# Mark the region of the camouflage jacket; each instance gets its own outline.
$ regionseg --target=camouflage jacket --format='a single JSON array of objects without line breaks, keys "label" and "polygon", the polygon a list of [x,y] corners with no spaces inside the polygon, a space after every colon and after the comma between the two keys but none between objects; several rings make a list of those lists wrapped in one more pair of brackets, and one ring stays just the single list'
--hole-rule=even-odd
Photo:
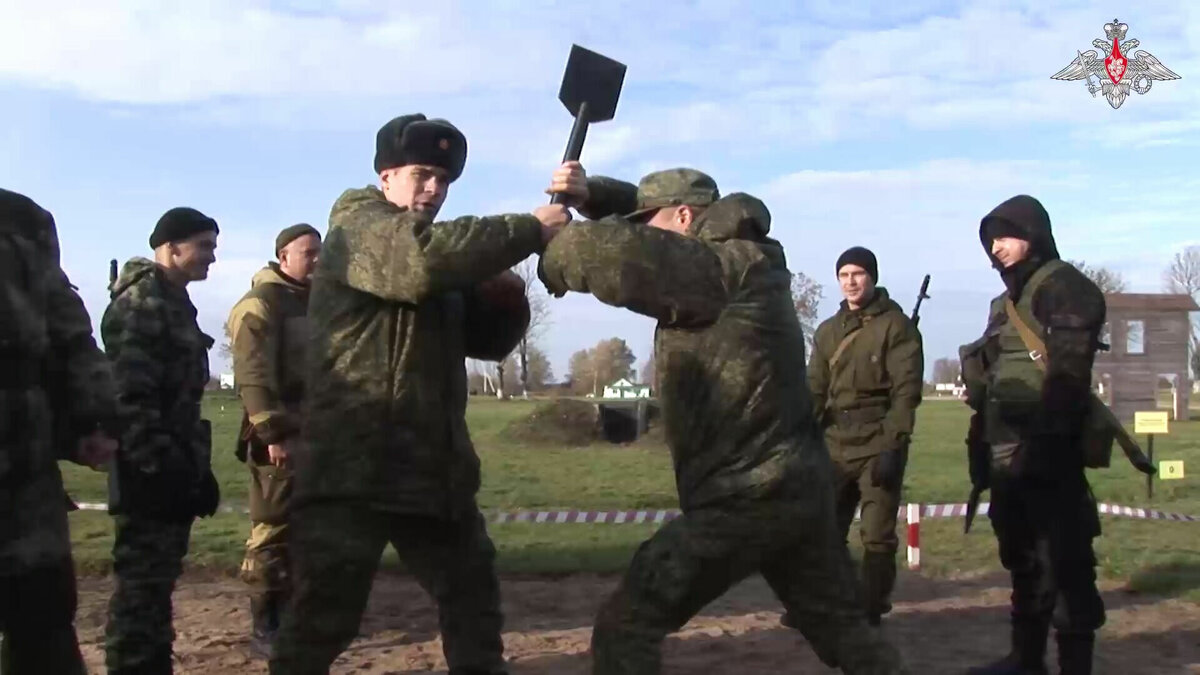
[{"label": "camouflage jacket", "polygon": [[[737,192],[715,202],[697,218],[688,237],[634,223],[615,216],[596,222],[573,222],[550,243],[542,257],[540,275],[551,293],[586,292],[607,304],[628,309],[658,320],[655,334],[656,384],[682,508],[686,510],[713,504],[759,500],[796,492],[797,481],[828,480],[829,459],[813,421],[811,396],[806,383],[803,351],[795,348],[802,334],[790,295],[790,275],[781,245],[767,236],[771,216],[760,200]],[[594,196],[583,211],[596,218],[629,207],[629,184],[608,210]],[[614,181],[604,180],[605,191],[613,191]]]},{"label": "camouflage jacket", "polygon": [[310,300],[309,389],[304,420],[307,448],[295,460],[294,505],[322,499],[354,499],[378,510],[449,517],[473,506],[480,480],[479,461],[469,437],[464,415],[467,399],[465,357],[500,361],[515,347],[529,323],[528,304],[511,311],[487,306],[473,290],[479,283],[507,269],[541,248],[541,224],[531,215],[464,217],[441,222],[391,204],[376,187],[346,190],[332,207],[327,237],[314,276]]},{"label": "camouflage jacket", "polygon": [[117,409],[109,365],[93,339],[91,322],[83,304],[60,267],[58,240],[53,216],[23,195],[0,189],[0,578],[63,559],[69,555],[65,496],[57,459],[73,459],[75,442],[84,435],[113,423]]},{"label": "camouflage jacket", "polygon": [[271,263],[253,276],[250,289],[231,310],[226,326],[231,342],[235,387],[245,409],[238,444],[238,458],[245,462],[248,441],[252,439],[262,446],[277,443],[298,434],[301,426],[299,415],[304,395],[308,329],[307,314],[309,287],[285,276],[276,263]]},{"label": "camouflage jacket", "polygon": [[[113,366],[124,425],[117,461],[123,477],[127,471],[143,475],[170,473],[179,480],[194,484],[210,468],[211,434],[208,422],[201,417],[201,400],[210,376],[207,352],[215,341],[199,329],[196,310],[185,287],[170,282],[155,262],[137,256],[126,263],[111,290],[111,301],[102,319],[101,330],[106,352]],[[110,508],[115,514],[123,510],[111,502],[117,495],[110,494]]]},{"label": "camouflage jacket", "polygon": [[[808,370],[808,381],[814,397],[815,414],[826,429],[826,440],[831,453],[838,458],[857,459],[900,447],[910,441],[915,421],[915,411],[922,399],[924,363],[922,338],[916,327],[897,303],[890,298],[885,288],[877,286],[875,298],[858,310],[850,310],[844,300],[836,314],[819,325],[814,336],[814,347]],[[835,363],[831,361],[839,346],[850,335],[857,332],[857,337],[848,342]]]}]

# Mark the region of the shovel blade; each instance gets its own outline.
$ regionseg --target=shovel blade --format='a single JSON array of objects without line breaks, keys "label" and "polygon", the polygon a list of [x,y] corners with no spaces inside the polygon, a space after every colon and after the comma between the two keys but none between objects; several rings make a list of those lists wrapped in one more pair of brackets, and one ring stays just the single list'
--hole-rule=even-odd
[{"label": "shovel blade", "polygon": [[611,120],[615,114],[626,70],[624,64],[577,45],[572,45],[559,94],[559,99],[573,116],[577,117],[582,107],[586,123]]}]

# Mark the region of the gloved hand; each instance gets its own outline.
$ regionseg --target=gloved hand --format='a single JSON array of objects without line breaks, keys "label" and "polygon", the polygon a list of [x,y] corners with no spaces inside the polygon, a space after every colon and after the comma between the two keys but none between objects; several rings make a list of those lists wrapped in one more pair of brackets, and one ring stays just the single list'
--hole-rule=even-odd
[{"label": "gloved hand", "polygon": [[197,517],[210,517],[216,513],[220,500],[220,490],[219,485],[212,471],[208,469],[202,475],[195,494],[194,512]]},{"label": "gloved hand", "polygon": [[898,447],[884,451],[876,458],[872,466],[872,473],[871,478],[873,486],[880,487],[891,490],[898,490],[901,486],[907,458],[908,445],[904,444]]},{"label": "gloved hand", "polygon": [[137,514],[147,518],[169,522],[182,522],[190,520],[194,514],[192,503],[192,488],[196,479],[193,469],[184,458],[175,453],[170,453],[161,458],[157,471],[148,472],[130,463],[118,460],[117,469],[121,505],[117,512],[125,514]]}]

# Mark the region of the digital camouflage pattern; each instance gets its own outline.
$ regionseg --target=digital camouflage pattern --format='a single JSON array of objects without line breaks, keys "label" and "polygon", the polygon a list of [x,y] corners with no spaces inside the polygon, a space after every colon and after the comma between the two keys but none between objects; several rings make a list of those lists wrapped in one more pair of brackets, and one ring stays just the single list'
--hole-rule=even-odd
[{"label": "digital camouflage pattern", "polygon": [[[891,610],[890,599],[896,576],[896,553],[900,542],[896,532],[902,485],[915,418],[922,395],[924,364],[922,337],[915,325],[883,286],[877,286],[869,303],[853,311],[843,299],[838,311],[815,330],[813,355],[808,364],[808,379],[814,398],[814,414],[823,427],[826,444],[834,461],[838,521],[843,538],[847,537],[857,509],[861,508],[860,535],[864,551],[861,574],[867,612],[872,621]],[[851,339],[838,355],[839,348],[847,338]],[[879,479],[892,472],[888,482]]]},{"label": "digital camouflage pattern", "polygon": [[218,496],[210,465],[211,427],[200,415],[201,397],[209,380],[208,351],[214,341],[200,330],[187,288],[170,282],[155,262],[141,257],[128,260],[110,291],[112,298],[101,323],[102,337],[116,378],[125,430],[122,436],[109,497],[109,510],[116,518],[113,554],[116,585],[110,602],[106,635],[106,659],[110,673],[139,672],[140,667],[168,673],[174,634],[171,625],[171,594],[187,549],[189,528],[194,517],[215,512]]},{"label": "digital camouflage pattern", "polygon": [[73,626],[77,600],[67,521],[67,500],[57,460],[74,459],[77,440],[101,427],[111,431],[116,412],[115,392],[108,364],[95,342],[87,310],[60,266],[60,249],[53,215],[22,194],[0,189],[0,633],[4,636],[0,660],[0,672],[18,674],[51,672],[81,675],[85,672]]},{"label": "digital camouflage pattern", "polygon": [[324,674],[357,635],[382,552],[391,542],[404,566],[437,603],[444,655],[453,675],[498,675],[506,672],[504,668],[499,582],[494,571],[495,548],[487,534],[483,517],[478,511],[458,521],[364,510],[349,502],[299,508],[290,527],[296,569],[294,598],[289,605],[270,666],[272,673],[291,675]]},{"label": "digital camouflage pattern", "polygon": [[[988,515],[998,540],[1001,562],[1011,574],[1013,651],[1000,663],[1030,668],[1043,667],[1049,626],[1054,623],[1059,649],[1059,661],[1064,673],[1090,672],[1095,631],[1105,623],[1104,604],[1097,590],[1092,540],[1101,533],[1096,505],[1086,478],[1080,438],[1090,391],[1092,366],[1106,312],[1103,293],[1075,267],[1060,262],[1048,215],[1038,200],[1022,194],[1004,202],[981,221],[979,238],[1006,286],[1006,292],[992,302],[983,340],[963,348],[974,411],[968,447],[978,447],[982,438],[992,453],[986,470],[972,463],[972,483],[991,487],[992,495]],[[1043,375],[1003,310],[1006,296],[1045,338],[1048,371]],[[1031,243],[1029,258],[1006,269],[991,255],[991,231],[1011,232]]]},{"label": "digital camouflage pattern", "polygon": [[53,216],[26,196],[0,189],[0,364],[0,532],[0,576],[15,575],[45,565],[57,564],[69,557],[66,517],[66,498],[57,461],[74,458],[76,440],[100,428],[112,428],[116,411],[115,391],[109,366],[92,335],[92,324],[83,303],[60,266],[58,237]]},{"label": "digital camouflage pattern", "polygon": [[333,205],[325,243],[314,276],[309,308],[311,333],[308,381],[322,383],[310,392],[306,454],[297,460],[293,507],[316,500],[351,499],[385,511],[449,517],[465,509],[469,515],[479,484],[479,461],[470,440],[464,416],[467,399],[465,357],[500,361],[515,347],[529,322],[528,308],[511,312],[486,306],[473,290],[478,284],[506,270],[541,248],[541,224],[533,215],[518,214],[434,222],[428,216],[392,205],[376,187],[346,190]]},{"label": "digital camouflage pattern", "polygon": [[[572,223],[549,244],[542,258],[541,277],[551,293],[587,292],[608,305],[623,307],[658,320],[655,336],[656,382],[683,515],[662,528],[639,548],[619,588],[600,610],[593,634],[594,674],[660,672],[662,640],[735,583],[755,572],[763,573],[821,660],[848,673],[901,673],[898,653],[866,625],[847,548],[837,535],[833,509],[830,460],[813,418],[800,330],[790,295],[790,277],[782,247],[767,236],[771,217],[761,201],[739,192],[719,200],[700,213],[687,237],[605,214],[594,195],[585,208],[603,221]],[[624,208],[631,200],[627,197],[609,208]],[[602,179],[610,190],[616,181]]]},{"label": "digital camouflage pattern", "polygon": [[475,501],[480,481],[479,461],[465,425],[467,357],[499,361],[513,350],[529,324],[529,306],[491,307],[477,291],[479,285],[541,249],[542,225],[531,215],[506,215],[433,222],[429,216],[392,205],[376,187],[344,191],[332,208],[326,239],[315,271],[309,307],[310,332],[308,381],[322,383],[308,393],[305,451],[297,458],[290,526],[294,544],[293,593],[273,648],[272,673],[323,673],[354,637],[381,551],[390,540],[439,605],[444,649],[453,674],[502,672],[499,593],[493,563],[494,551]]}]

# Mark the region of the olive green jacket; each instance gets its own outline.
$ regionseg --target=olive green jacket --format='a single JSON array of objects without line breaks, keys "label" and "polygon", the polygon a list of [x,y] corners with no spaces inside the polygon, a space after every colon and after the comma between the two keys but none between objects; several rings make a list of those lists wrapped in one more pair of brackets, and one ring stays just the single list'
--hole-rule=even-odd
[{"label": "olive green jacket", "polygon": [[[850,310],[844,300],[836,314],[820,324],[815,333],[813,353],[808,366],[808,381],[814,397],[815,414],[823,421],[827,445],[835,459],[856,459],[901,447],[909,442],[915,422],[915,411],[921,401],[924,365],[922,338],[917,328],[898,304],[891,300],[885,287],[877,287],[874,299],[859,310]],[[843,340],[856,331],[861,331],[844,349],[835,362],[830,363]]]}]

